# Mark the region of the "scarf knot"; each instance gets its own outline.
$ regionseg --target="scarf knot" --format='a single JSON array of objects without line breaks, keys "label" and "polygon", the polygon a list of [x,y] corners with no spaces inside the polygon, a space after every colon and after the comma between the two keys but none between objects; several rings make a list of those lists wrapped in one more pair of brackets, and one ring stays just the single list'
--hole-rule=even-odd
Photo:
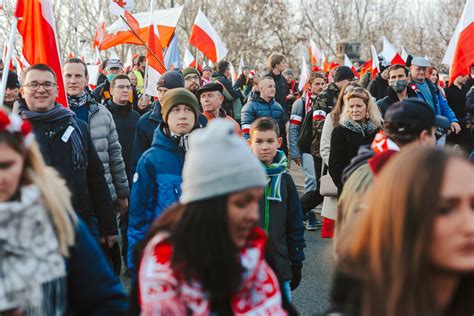
[{"label": "scarf knot", "polygon": [[268,176],[269,177],[266,189],[265,190],[265,195],[267,200],[272,200],[282,202],[281,191],[281,183],[282,175],[287,172],[288,168],[288,160],[283,151],[278,150],[273,160],[273,162],[269,165],[264,165]]},{"label": "scarf knot", "polygon": [[71,108],[79,108],[85,105],[91,100],[91,96],[85,91],[83,91],[81,95],[75,97],[69,96],[67,96],[68,100],[68,103]]}]

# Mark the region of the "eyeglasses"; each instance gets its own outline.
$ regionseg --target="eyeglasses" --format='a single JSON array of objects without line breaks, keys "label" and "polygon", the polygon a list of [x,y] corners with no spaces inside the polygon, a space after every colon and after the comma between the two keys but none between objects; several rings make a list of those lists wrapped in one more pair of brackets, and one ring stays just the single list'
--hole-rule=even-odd
[{"label": "eyeglasses", "polygon": [[197,81],[199,80],[199,76],[195,75],[191,76],[187,76],[184,78],[186,82],[187,81],[194,81],[192,80]]},{"label": "eyeglasses", "polygon": [[130,85],[118,85],[114,88],[122,90],[128,90],[132,89],[132,86]]},{"label": "eyeglasses", "polygon": [[51,91],[56,85],[56,83],[55,83],[47,81],[42,83],[37,82],[33,82],[23,85],[33,91],[35,91],[39,89],[41,85],[46,91]]}]

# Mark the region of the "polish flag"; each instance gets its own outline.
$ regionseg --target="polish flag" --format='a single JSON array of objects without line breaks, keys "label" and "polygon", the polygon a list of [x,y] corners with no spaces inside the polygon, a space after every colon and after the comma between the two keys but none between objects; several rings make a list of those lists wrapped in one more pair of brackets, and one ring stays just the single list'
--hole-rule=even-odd
[{"label": "polish flag", "polygon": [[226,55],[228,51],[221,39],[202,11],[199,8],[199,10],[194,23],[192,27],[191,34],[189,39],[189,43],[204,53],[204,55],[214,62],[218,62],[223,59]]},{"label": "polish flag", "polygon": [[321,64],[323,72],[325,72],[329,71],[329,64],[326,57],[324,53],[322,53]]},{"label": "polish flag", "polygon": [[408,57],[409,54],[408,53],[404,47],[402,45],[401,48],[401,56],[402,58],[405,62],[405,64]]},{"label": "polish flag", "polygon": [[395,64],[399,64],[404,65],[406,64],[402,57],[399,55],[393,45],[383,36],[382,38],[383,40],[383,44],[382,55],[391,65]]},{"label": "polish flag", "polygon": [[377,74],[378,73],[380,72],[379,65],[379,61],[376,49],[375,48],[372,44],[371,46],[372,64],[372,79],[374,79]]},{"label": "polish flag", "polygon": [[139,34],[140,26],[139,22],[137,20],[131,13],[126,10],[118,3],[112,0],[109,5],[109,10],[111,14],[116,16],[120,16],[128,23],[127,27],[137,34]]},{"label": "polish flag", "polygon": [[301,70],[299,81],[298,89],[301,93],[306,86],[307,86],[307,82],[308,80],[310,75],[308,66],[304,57],[303,55],[302,59]]},{"label": "polish flag", "polygon": [[351,61],[347,55],[348,54],[344,54],[344,66],[351,68],[351,69],[354,74],[355,78],[359,78],[359,74],[353,65]]},{"label": "polish flag", "polygon": [[443,63],[451,65],[450,69],[449,84],[451,84],[458,76],[469,73],[469,69],[474,63],[474,0],[468,0],[465,7],[459,22],[450,41],[447,51],[443,59]]},{"label": "polish flag", "polygon": [[326,117],[327,113],[325,111],[321,110],[315,110],[314,109],[312,118],[313,122],[316,121],[324,121]]},{"label": "polish flag", "polygon": [[371,59],[367,61],[360,67],[360,77],[362,78],[365,73],[370,70],[371,70],[372,64],[372,59]]},{"label": "polish flag", "polygon": [[301,125],[302,121],[302,116],[297,115],[293,114],[290,117],[290,124],[297,125]]},{"label": "polish flag", "polygon": [[186,46],[185,49],[183,61],[183,66],[184,68],[191,67],[195,67],[196,65],[196,60],[194,56],[192,54]]},{"label": "polish flag", "polygon": [[322,54],[320,50],[317,46],[315,42],[311,39],[310,40],[310,45],[311,63],[313,65],[318,65],[320,60],[323,58]]},{"label": "polish flag", "polygon": [[[154,10],[153,14],[158,30],[162,48],[168,47],[176,28],[179,19],[184,7],[180,6],[170,9]],[[100,50],[107,50],[112,47],[119,45],[125,44],[144,45],[133,33],[123,21],[120,18],[107,28],[107,33],[104,39],[100,45]],[[138,33],[140,37],[144,42],[148,37],[148,32],[151,21],[149,12],[144,12],[140,13],[132,14],[139,24],[139,29]]]},{"label": "polish flag", "polygon": [[52,68],[56,75],[57,81],[58,93],[57,102],[66,107],[68,106],[62,75],[59,50],[57,45],[54,18],[51,0],[18,0],[15,12],[15,15],[18,20],[17,26],[19,33],[22,37],[22,55],[27,63],[26,66],[41,63],[47,64]]},{"label": "polish flag", "polygon": [[127,52],[126,58],[125,62],[124,67],[125,72],[128,72],[132,70],[133,68],[133,55],[131,49],[129,48]]},{"label": "polish flag", "polygon": [[[14,70],[13,61],[15,57],[15,53],[16,52],[12,51],[9,69],[12,71]],[[6,46],[8,45],[4,46],[3,53],[3,60],[5,63],[7,54],[8,47]],[[1,76],[0,78],[1,80]]]},{"label": "polish flag", "polygon": [[101,9],[99,17],[98,26],[97,24],[96,31],[94,37],[93,44],[93,48],[95,48],[99,46],[104,39],[105,38],[106,30],[105,20],[104,18],[102,9]]},{"label": "polish flag", "polygon": [[[153,12],[153,5],[150,11],[150,17],[151,23],[149,27],[147,43],[148,49],[146,50],[147,66],[146,70],[147,72],[147,79],[145,91],[146,94],[156,97],[158,96],[157,87],[158,82],[162,74],[166,72],[166,68],[164,66],[164,60],[161,43],[156,25],[154,21]],[[153,4],[153,0],[151,3]]]},{"label": "polish flag", "polygon": [[100,75],[100,70],[101,64],[100,53],[96,47],[95,49],[95,56],[93,57],[94,61],[93,64],[87,65],[87,68],[89,76],[89,81],[88,83],[91,90],[95,89],[99,75]]}]

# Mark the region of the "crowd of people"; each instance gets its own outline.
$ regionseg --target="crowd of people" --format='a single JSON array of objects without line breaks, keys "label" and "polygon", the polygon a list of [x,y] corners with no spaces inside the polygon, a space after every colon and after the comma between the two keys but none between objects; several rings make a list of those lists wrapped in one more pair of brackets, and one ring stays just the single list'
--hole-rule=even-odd
[{"label": "crowd of people", "polygon": [[[210,66],[169,70],[160,76],[154,97],[145,94],[145,56],[137,56],[131,69],[126,69],[118,58],[104,61],[98,82],[91,90],[87,65],[79,58],[66,59],[61,67],[68,104],[59,104],[57,74],[46,64],[35,64],[18,74],[0,65],[0,71],[8,71],[4,101],[0,115],[0,315],[298,315],[291,296],[304,277],[305,231],[333,239],[335,273],[326,315],[472,315],[474,311],[474,131],[474,66],[448,86],[440,77],[438,69],[422,57],[409,57],[406,65],[390,64],[380,57],[380,72],[373,79],[369,70],[361,78],[348,66],[337,66],[325,72],[315,66],[301,92],[285,55],[274,53],[268,58],[268,70],[260,72],[246,66],[234,82],[229,62],[220,61],[213,70]],[[290,172],[296,166],[304,171],[304,188],[300,193]],[[122,284],[125,279],[132,284],[124,290]]]}]

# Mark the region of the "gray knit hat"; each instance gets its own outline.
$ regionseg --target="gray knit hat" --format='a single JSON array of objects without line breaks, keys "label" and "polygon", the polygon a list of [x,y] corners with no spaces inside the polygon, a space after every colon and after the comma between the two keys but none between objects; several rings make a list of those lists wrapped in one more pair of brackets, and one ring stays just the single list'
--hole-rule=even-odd
[{"label": "gray knit hat", "polygon": [[235,126],[227,120],[216,118],[209,122],[206,128],[194,131],[189,137],[189,148],[187,152],[183,170],[182,194],[179,201],[184,204],[215,197],[256,187],[263,187],[266,183],[266,174],[261,164],[254,156],[245,140],[235,133]]}]

